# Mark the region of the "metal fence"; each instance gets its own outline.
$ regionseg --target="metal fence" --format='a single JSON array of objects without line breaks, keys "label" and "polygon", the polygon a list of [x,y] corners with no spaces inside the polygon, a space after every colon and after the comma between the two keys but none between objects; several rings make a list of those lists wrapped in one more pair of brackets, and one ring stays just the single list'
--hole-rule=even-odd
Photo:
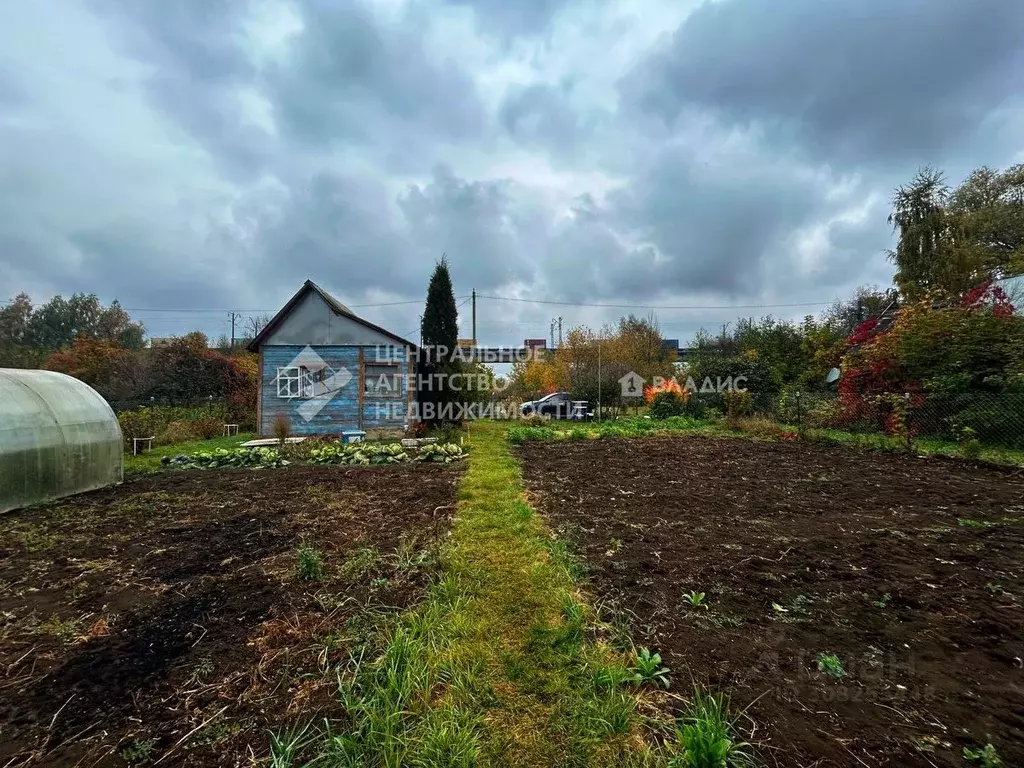
[{"label": "metal fence", "polygon": [[832,429],[861,434],[884,434],[912,439],[931,438],[961,443],[976,440],[985,445],[1024,449],[1024,393],[961,392],[957,393],[896,393],[874,396],[839,394],[831,392],[794,392],[771,394],[750,392],[749,400],[741,397],[738,404],[719,393],[694,393],[687,404],[687,412],[694,416],[705,416],[711,410],[726,414],[732,406],[733,415],[759,417],[798,429]]}]

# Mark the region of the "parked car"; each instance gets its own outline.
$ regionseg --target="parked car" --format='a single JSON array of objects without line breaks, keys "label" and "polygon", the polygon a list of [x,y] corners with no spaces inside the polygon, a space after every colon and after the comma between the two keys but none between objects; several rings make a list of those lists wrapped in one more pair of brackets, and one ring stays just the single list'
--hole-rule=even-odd
[{"label": "parked car", "polygon": [[587,417],[586,403],[573,400],[571,394],[567,392],[554,392],[538,400],[525,402],[521,405],[521,414],[526,417],[535,415],[557,419],[568,419],[581,420]]}]

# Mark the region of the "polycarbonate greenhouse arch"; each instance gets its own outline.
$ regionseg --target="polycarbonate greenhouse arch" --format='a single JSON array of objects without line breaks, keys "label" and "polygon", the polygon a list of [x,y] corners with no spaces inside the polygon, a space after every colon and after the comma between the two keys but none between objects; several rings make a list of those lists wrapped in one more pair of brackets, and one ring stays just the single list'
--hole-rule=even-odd
[{"label": "polycarbonate greenhouse arch", "polygon": [[123,478],[123,459],[122,436],[117,418],[107,402],[93,389],[77,379],[55,372],[36,370],[0,369],[0,513],[121,482]]}]

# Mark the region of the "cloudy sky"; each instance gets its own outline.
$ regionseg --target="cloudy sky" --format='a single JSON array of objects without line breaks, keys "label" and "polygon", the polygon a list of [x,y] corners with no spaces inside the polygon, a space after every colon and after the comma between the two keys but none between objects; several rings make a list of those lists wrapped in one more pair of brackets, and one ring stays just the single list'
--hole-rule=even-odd
[{"label": "cloudy sky", "polygon": [[887,206],[893,189],[926,163],[940,166],[955,182],[976,166],[1024,162],[1024,3],[1013,0],[208,0],[0,0],[0,302],[24,289],[37,299],[80,291],[121,299],[158,337],[200,327],[215,335],[228,329],[225,310],[275,310],[309,277],[354,306],[365,316],[414,337],[420,306],[393,302],[421,300],[435,258],[448,253],[458,296],[470,293],[568,304],[479,300],[479,337],[490,344],[548,335],[550,318],[561,315],[566,326],[614,319],[625,310],[571,304],[732,308],[658,309],[665,335],[682,338],[740,315],[802,316],[861,284],[889,284]]}]

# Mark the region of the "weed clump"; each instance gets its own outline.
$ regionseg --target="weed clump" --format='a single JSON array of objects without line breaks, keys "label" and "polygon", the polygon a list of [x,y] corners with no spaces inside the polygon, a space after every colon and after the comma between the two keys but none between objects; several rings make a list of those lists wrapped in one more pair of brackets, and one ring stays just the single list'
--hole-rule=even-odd
[{"label": "weed clump", "polygon": [[714,695],[695,688],[692,702],[676,724],[675,743],[670,747],[673,753],[668,762],[669,768],[739,768],[754,764],[749,744],[738,740],[735,734],[735,721],[729,717],[727,700],[722,694]]},{"label": "weed clump", "polygon": [[308,547],[303,547],[298,550],[297,555],[298,560],[297,567],[297,576],[299,580],[306,581],[318,581],[323,579],[325,575],[324,556],[322,552],[316,549]]},{"label": "weed clump", "polygon": [[847,675],[840,659],[836,654],[822,652],[817,655],[817,664],[819,671],[839,680]]}]

